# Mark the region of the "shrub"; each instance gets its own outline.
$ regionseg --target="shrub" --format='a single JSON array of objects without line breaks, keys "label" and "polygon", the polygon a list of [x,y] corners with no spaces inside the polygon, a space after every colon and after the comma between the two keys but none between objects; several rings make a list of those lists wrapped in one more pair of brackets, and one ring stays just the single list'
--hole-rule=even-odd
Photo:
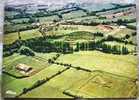
[{"label": "shrub", "polygon": [[28,89],[27,88],[23,88],[23,93],[27,93],[28,91]]},{"label": "shrub", "polygon": [[13,52],[8,51],[4,51],[6,52],[3,52],[3,56],[5,57],[9,56],[13,54]]},{"label": "shrub", "polygon": [[52,59],[48,59],[48,63],[54,63],[54,61]]}]

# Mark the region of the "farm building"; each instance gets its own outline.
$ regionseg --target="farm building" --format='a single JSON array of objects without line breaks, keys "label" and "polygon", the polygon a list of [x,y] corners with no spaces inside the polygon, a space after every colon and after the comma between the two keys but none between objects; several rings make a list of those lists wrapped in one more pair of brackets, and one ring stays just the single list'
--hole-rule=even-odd
[{"label": "farm building", "polygon": [[18,64],[16,67],[16,69],[25,73],[26,73],[32,70],[32,68],[31,67],[24,64]]}]

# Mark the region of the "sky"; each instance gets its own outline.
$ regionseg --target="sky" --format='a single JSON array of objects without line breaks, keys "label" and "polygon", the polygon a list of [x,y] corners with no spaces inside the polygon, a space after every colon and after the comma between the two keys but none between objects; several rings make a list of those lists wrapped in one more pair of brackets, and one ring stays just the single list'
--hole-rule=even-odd
[{"label": "sky", "polygon": [[22,4],[33,3],[46,4],[50,4],[54,3],[59,4],[64,4],[70,2],[84,2],[97,3],[102,3],[102,2],[106,3],[110,2],[119,3],[132,3],[136,1],[134,0],[21,0],[23,1],[19,0],[7,0],[7,3],[10,4]]}]

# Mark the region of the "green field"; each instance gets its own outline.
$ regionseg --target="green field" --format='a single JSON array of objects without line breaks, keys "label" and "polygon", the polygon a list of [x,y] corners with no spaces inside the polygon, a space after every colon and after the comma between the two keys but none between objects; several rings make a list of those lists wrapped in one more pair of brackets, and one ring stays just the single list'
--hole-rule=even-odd
[{"label": "green field", "polygon": [[[134,56],[126,57],[108,55],[95,51],[93,52],[82,52],[73,54],[65,55],[61,56],[58,60],[60,62],[69,63],[74,65],[81,66],[95,71],[91,73],[90,73],[73,69],[70,69],[59,76],[55,78],[51,81],[31,91],[27,94],[22,96],[23,97],[37,97],[40,95],[43,97],[59,97],[63,96],[61,92],[64,91],[72,91],[70,92],[76,95],[81,95],[87,97],[120,97],[128,97],[128,95],[133,96],[136,91],[136,87],[133,87],[136,85],[126,78],[130,75],[131,78],[135,78],[137,71],[135,67],[136,61],[137,60]],[[54,95],[50,94],[52,89],[54,89]],[[102,85],[110,85],[111,88],[107,88],[107,86],[100,86]],[[90,62],[86,59],[88,58],[88,59],[92,58],[91,63],[87,63]],[[128,87],[129,92],[125,92]],[[48,91],[44,93],[45,89],[49,90]],[[114,65],[109,65],[112,63],[116,64]],[[71,82],[66,82],[70,79]],[[109,64],[108,63],[103,63],[105,62],[109,62]],[[38,93],[41,91],[41,92],[39,95]],[[80,59],[78,59],[79,57],[80,55]],[[123,65],[124,67],[124,68],[122,67]],[[105,94],[104,92],[105,89]],[[112,92],[107,92],[110,91]],[[121,92],[116,92],[119,91]],[[86,94],[87,92],[87,96]]]},{"label": "green field", "polygon": [[[93,32],[97,32],[97,27],[91,26],[85,26],[81,25],[77,26],[73,25],[61,25],[57,31],[55,31],[53,32],[57,35],[64,35],[69,34],[76,31],[84,31]],[[38,29],[33,29],[35,30],[21,31],[21,38],[24,40],[28,39],[42,36],[40,32],[39,33]],[[4,35],[4,44],[10,44],[14,42],[14,41],[18,39],[18,32],[14,32],[14,33]],[[65,30],[65,29],[62,28],[65,27],[71,27],[75,29],[71,29],[69,28]],[[98,30],[99,32],[99,29]],[[48,33],[49,35],[49,32]],[[51,35],[51,32],[50,33]]]},{"label": "green field", "polygon": [[[23,90],[23,88],[27,88],[31,86],[38,80],[48,77],[52,75],[58,71],[62,69],[62,67],[51,66],[47,67],[43,70],[32,76],[28,78],[16,79],[12,79],[11,81],[9,76],[6,78],[5,76],[3,80],[5,81],[4,82],[8,80],[10,80],[10,83],[5,84],[4,87],[4,91],[6,91],[10,90],[16,92],[16,95],[20,94]],[[5,94],[5,95],[10,96],[9,94]],[[19,83],[16,85],[14,84]]]},{"label": "green field", "polygon": [[[6,72],[8,72],[13,75],[18,76],[23,76],[17,69],[16,71],[16,66],[19,64],[24,64],[29,66],[33,68],[34,72],[33,74],[34,74],[42,70],[48,66],[49,65],[47,61],[48,59],[56,55],[56,53],[44,54],[40,53],[36,53],[36,57],[28,57],[23,55],[17,54],[11,55],[13,56],[5,57],[4,59],[4,63],[3,61],[4,67]],[[42,59],[43,58],[45,59]]]},{"label": "green field", "polygon": [[43,23],[48,22],[52,22],[54,20],[58,20],[59,19],[58,16],[54,15],[54,16],[43,17],[39,17],[40,22]]},{"label": "green field", "polygon": [[[91,77],[96,76],[94,80],[98,81],[97,80],[96,78],[100,78],[100,81],[112,81],[111,86],[112,84],[113,88],[109,90],[113,91],[108,93],[109,89],[106,88],[105,93],[104,95],[103,93],[103,89],[99,88],[99,84],[95,83],[90,83],[86,86],[82,88],[84,89],[78,90],[79,91],[79,95],[83,94],[83,96],[88,97],[92,96],[97,97],[101,96],[104,97],[108,97],[112,96],[116,97],[121,96],[128,96],[129,92],[125,93],[123,87],[125,88],[127,87],[133,91],[130,96],[133,96],[136,90],[134,83],[133,84],[130,80],[130,78],[134,80],[137,75],[137,71],[135,66],[137,65],[137,58],[134,56],[130,55],[126,56],[118,55],[107,54],[96,51],[90,51],[86,52],[82,51],[77,53],[72,54],[62,55],[60,57],[57,61],[60,62],[72,64],[76,66],[80,66],[91,70],[95,72],[90,73],[78,70],[73,69],[69,69],[69,70],[63,73],[49,82],[31,91],[25,95],[21,96],[24,97],[37,97],[40,95],[47,98],[47,94],[50,98],[51,96],[58,97],[68,97],[64,95],[63,96],[62,91],[67,90],[69,90],[76,94],[77,88],[85,82]],[[33,83],[39,79],[44,79],[42,78],[48,77],[52,75],[62,68],[65,68],[54,64],[32,76],[28,78],[18,79],[8,79],[11,77],[5,77],[5,81],[11,80],[10,81],[12,82],[5,84],[5,90],[10,90],[14,91],[18,94],[21,92],[23,88],[31,86]],[[96,86],[95,90],[95,94],[94,92],[89,92],[92,93],[90,96],[84,94],[88,85],[91,86]],[[46,56],[39,54],[36,55],[39,56],[46,58]],[[116,91],[116,90],[121,92],[114,95],[113,93],[117,92]],[[52,89],[54,89],[54,95],[51,94]],[[71,82],[68,83],[66,82],[70,79]],[[122,87],[121,85],[117,86],[117,84],[123,84],[123,85]],[[16,86],[13,84],[18,83],[18,87],[16,84]],[[87,59],[91,59],[91,63],[89,60]],[[130,82],[127,84],[126,81]],[[44,91],[47,90],[45,94]],[[89,88],[93,88],[95,87],[91,87]],[[102,94],[98,94],[101,93],[102,91]],[[38,64],[40,64],[39,61]],[[105,79],[109,78],[108,79],[108,80]],[[124,85],[126,83],[127,85]]]},{"label": "green field", "polygon": [[[35,29],[33,30],[21,31],[21,36],[23,40],[25,40],[31,38],[40,37],[41,35],[41,33],[37,30],[39,29]],[[10,44],[14,42],[14,41],[18,39],[18,32],[16,32],[9,34],[5,34],[4,37],[4,44]]]},{"label": "green field", "polygon": [[69,13],[65,14],[63,14],[63,18],[66,19],[72,19],[81,17],[86,15],[86,13],[82,11],[78,10],[80,11],[73,11]]}]

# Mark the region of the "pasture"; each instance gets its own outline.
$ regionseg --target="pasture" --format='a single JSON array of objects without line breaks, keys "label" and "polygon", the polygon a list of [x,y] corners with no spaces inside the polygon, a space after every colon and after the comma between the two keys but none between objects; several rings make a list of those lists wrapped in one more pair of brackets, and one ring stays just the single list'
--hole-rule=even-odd
[{"label": "pasture", "polygon": [[[41,94],[41,97],[62,97],[66,98],[68,97],[62,94],[63,91],[68,92],[76,96],[80,96],[85,98],[98,97],[125,97],[125,98],[129,96],[129,95],[133,98],[136,93],[136,86],[134,82],[131,80],[136,77],[137,72],[135,66],[134,68],[135,60],[137,58],[131,57],[133,56],[128,57],[124,57],[116,56],[108,55],[95,51],[93,52],[83,52],[61,56],[57,61],[59,62],[68,63],[77,66],[81,66],[88,69],[92,70],[92,72],[90,73],[83,71],[77,70],[72,68],[63,73],[47,83],[43,84],[42,86],[35,89],[22,96],[23,97],[37,97]],[[54,89],[54,95],[49,93]],[[113,63],[116,65],[111,65],[111,63]],[[92,60],[88,61],[87,58]],[[130,78],[128,78],[128,77],[130,73]],[[125,67],[123,69],[122,65],[123,66]],[[53,65],[58,67],[57,65]],[[63,66],[58,66],[60,67],[62,67]],[[70,82],[67,81],[71,80],[70,81]],[[79,58],[80,55],[80,60]],[[131,59],[126,59],[129,58]],[[108,63],[103,63],[106,62]]]}]

